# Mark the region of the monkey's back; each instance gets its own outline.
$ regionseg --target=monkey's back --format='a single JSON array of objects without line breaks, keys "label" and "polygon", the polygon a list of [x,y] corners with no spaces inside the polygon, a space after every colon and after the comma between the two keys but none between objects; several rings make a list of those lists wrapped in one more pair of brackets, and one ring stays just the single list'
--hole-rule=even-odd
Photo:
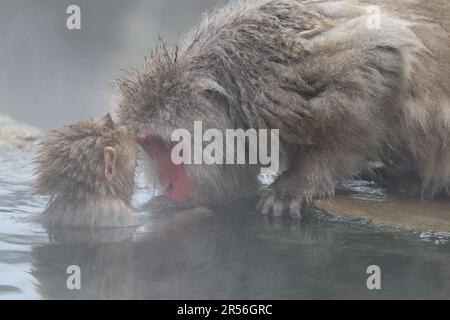
[{"label": "monkey's back", "polygon": [[[390,103],[381,100],[366,111],[356,112],[353,121],[354,131],[368,137],[366,143],[357,144],[354,139],[346,141],[356,149],[364,149],[366,144],[376,146],[377,142],[369,140],[371,135],[377,136],[376,140],[383,141],[400,158],[400,162],[413,167],[424,182],[424,188],[438,189],[448,184],[450,179],[450,149],[447,145],[450,134],[450,5],[447,0],[400,0],[322,1],[268,0],[248,1],[237,1],[206,17],[200,26],[187,40],[181,53],[190,61],[202,61],[199,68],[215,74],[225,88],[235,98],[237,113],[245,117],[244,122],[251,126],[266,125],[280,128],[281,139],[298,144],[319,143],[315,129],[326,115],[317,117],[306,101],[323,94],[322,90],[341,77],[351,77],[350,73],[338,75],[339,69],[335,64],[362,70],[378,69],[381,83],[390,78],[390,88],[378,88],[380,93],[390,89],[393,96]],[[365,21],[370,17],[371,13],[367,8],[371,5],[379,6],[381,17],[380,30],[370,30]],[[339,55],[339,50],[348,50],[349,56],[332,63],[332,55]],[[376,121],[357,128],[359,122],[363,123],[369,114],[376,114]],[[371,81],[365,84],[359,83],[361,90],[370,91]],[[322,62],[324,67],[312,67]]]},{"label": "monkey's back", "polygon": [[394,1],[388,0],[361,0],[362,4],[377,5],[397,13],[401,17],[407,19],[412,19],[418,21],[435,23],[441,25],[448,32],[450,32],[450,19],[449,15],[450,11],[450,2],[446,0],[398,0]]}]

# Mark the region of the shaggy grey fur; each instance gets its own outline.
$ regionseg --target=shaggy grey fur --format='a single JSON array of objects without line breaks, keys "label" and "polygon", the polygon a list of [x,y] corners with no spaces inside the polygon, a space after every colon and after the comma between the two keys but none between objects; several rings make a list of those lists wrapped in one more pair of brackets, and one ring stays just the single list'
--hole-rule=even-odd
[{"label": "shaggy grey fur", "polygon": [[[280,132],[280,145],[288,167],[263,195],[259,208],[262,213],[299,215],[302,202],[333,195],[336,183],[356,175],[366,168],[367,161],[379,159],[392,168],[412,170],[418,178],[421,196],[432,196],[447,189],[450,182],[450,82],[450,6],[447,0],[343,1],[244,0],[235,1],[206,15],[201,23],[179,43],[179,49],[172,52],[163,42],[151,53],[142,69],[128,74],[120,85],[121,98],[118,110],[121,122],[140,136],[155,132],[167,140],[175,128],[192,129],[194,120],[202,120],[206,128],[278,128]],[[191,165],[188,169],[199,203],[211,201],[227,202],[252,189],[257,170],[250,166],[209,166]],[[367,4],[381,7],[381,28],[369,28]]]},{"label": "shaggy grey fur", "polygon": [[[44,212],[44,223],[48,226],[87,226],[112,227],[136,225],[136,221],[131,204],[131,198],[134,188],[134,178],[138,148],[133,135],[126,128],[117,126],[108,114],[105,118],[94,121],[83,121],[52,131],[49,135],[41,144],[37,161],[37,173],[36,194],[52,196]],[[104,151],[106,147],[113,147],[117,155],[116,173],[110,182],[105,178]]]}]

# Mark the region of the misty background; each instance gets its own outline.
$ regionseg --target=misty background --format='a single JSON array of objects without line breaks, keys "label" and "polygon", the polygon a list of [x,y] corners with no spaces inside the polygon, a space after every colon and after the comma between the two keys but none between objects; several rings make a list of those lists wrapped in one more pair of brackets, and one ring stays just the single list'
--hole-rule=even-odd
[{"label": "misty background", "polygon": [[[227,0],[126,0],[0,0],[0,112],[47,131],[75,121],[103,116],[113,105],[113,81],[123,74],[123,70],[133,67],[138,67],[144,62],[143,58],[157,42],[158,36],[162,36],[170,45],[174,45],[179,37],[186,33],[200,21],[202,13]],[[81,7],[81,30],[68,30],[66,26],[66,8],[73,4]]]}]

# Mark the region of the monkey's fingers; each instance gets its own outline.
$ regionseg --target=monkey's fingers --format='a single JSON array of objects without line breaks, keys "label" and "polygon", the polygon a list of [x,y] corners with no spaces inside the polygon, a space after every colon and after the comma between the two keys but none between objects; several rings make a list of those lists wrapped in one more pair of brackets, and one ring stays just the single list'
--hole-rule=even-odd
[{"label": "monkey's fingers", "polygon": [[282,217],[285,213],[287,208],[286,201],[285,201],[281,199],[277,198],[273,204],[272,213],[274,217]]},{"label": "monkey's fingers", "polygon": [[286,215],[290,216],[293,219],[301,219],[302,217],[301,213],[302,207],[302,203],[303,203],[302,199],[292,198],[289,197],[284,199],[279,198],[275,199],[272,210],[272,213],[274,217],[280,217]]},{"label": "monkey's fingers", "polygon": [[257,210],[255,211],[261,212],[264,205],[266,201],[266,198],[262,196],[259,199],[255,209]]},{"label": "monkey's fingers", "polygon": [[258,211],[260,211],[262,215],[267,215],[272,214],[273,217],[282,217],[285,212],[287,207],[285,201],[281,200],[276,194],[274,190],[267,190],[266,195],[262,197],[259,204],[258,205]]},{"label": "monkey's fingers", "polygon": [[266,215],[270,214],[274,205],[276,198],[276,197],[273,193],[266,198],[265,196],[262,200],[263,200],[263,204],[260,210],[261,214]]},{"label": "monkey's fingers", "polygon": [[300,199],[292,199],[289,208],[289,214],[291,218],[296,219],[301,219],[302,217],[302,207],[303,201]]},{"label": "monkey's fingers", "polygon": [[283,198],[278,196],[274,190],[265,190],[264,194],[259,201],[256,208],[261,214],[266,215],[272,214],[273,217],[281,217],[284,215],[288,215],[292,218],[296,219],[300,219],[301,217],[302,204],[303,202],[301,198],[297,199],[288,197]]},{"label": "monkey's fingers", "polygon": [[260,212],[262,214],[266,215],[270,213],[271,206],[272,206],[276,196],[276,195],[273,189],[268,188],[266,189],[261,190],[261,194],[258,202],[256,206],[256,211]]}]

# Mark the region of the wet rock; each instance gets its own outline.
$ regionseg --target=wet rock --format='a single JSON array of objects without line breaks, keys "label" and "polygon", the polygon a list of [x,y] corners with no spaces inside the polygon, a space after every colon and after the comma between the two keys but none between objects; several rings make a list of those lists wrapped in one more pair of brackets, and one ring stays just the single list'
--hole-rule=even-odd
[{"label": "wet rock", "polygon": [[353,220],[364,221],[377,226],[389,227],[407,230],[430,230],[438,232],[450,233],[450,202],[448,199],[426,200],[422,200],[415,198],[389,194],[374,185],[362,181],[360,182],[353,182],[345,186],[334,198],[325,200],[315,200],[314,206],[319,209],[336,217],[346,220]]},{"label": "wet rock", "polygon": [[29,125],[21,123],[8,116],[0,114],[0,148],[8,148],[12,149],[16,148],[19,149],[30,150],[34,149],[39,141],[43,136],[43,132],[39,129]]}]

